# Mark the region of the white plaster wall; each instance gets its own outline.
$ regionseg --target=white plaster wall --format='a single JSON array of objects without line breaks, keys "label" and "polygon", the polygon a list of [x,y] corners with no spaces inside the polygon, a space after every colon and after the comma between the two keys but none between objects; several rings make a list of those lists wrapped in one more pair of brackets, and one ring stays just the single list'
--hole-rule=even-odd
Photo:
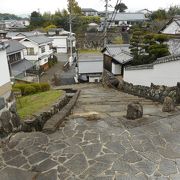
[{"label": "white plaster wall", "polygon": [[32,61],[37,60],[38,60],[38,56],[39,50],[38,44],[34,43],[30,41],[23,41],[19,42],[21,43],[28,48],[34,48],[34,54],[36,55],[27,55],[27,51],[25,51],[24,57],[28,60],[34,60]]},{"label": "white plaster wall", "polygon": [[100,82],[100,77],[91,77],[90,75],[89,80],[89,82],[97,82],[95,81]]},{"label": "white plaster wall", "polygon": [[66,37],[62,36],[52,36],[54,37],[49,37],[53,39],[53,43],[52,41],[53,45],[53,47],[56,47],[57,48],[57,52],[60,53],[67,53],[67,37],[65,36]]},{"label": "white plaster wall", "polygon": [[10,76],[8,64],[6,52],[6,50],[0,50],[0,86],[4,85],[9,82],[10,82]]},{"label": "white plaster wall", "polygon": [[118,75],[121,74],[121,65],[120,64],[116,64],[112,63],[112,72],[114,75]]},{"label": "white plaster wall", "polygon": [[180,82],[180,61],[171,61],[173,62],[168,62],[159,64],[155,64],[153,69],[134,70],[125,70],[124,75],[124,80],[128,82],[132,83],[135,85],[141,85],[150,86],[151,83],[158,85],[174,86],[177,85],[177,82]]},{"label": "white plaster wall", "polygon": [[78,62],[79,70],[79,74],[92,73],[98,73],[103,72],[103,60],[101,61],[95,61],[91,60],[93,61],[80,61]]}]

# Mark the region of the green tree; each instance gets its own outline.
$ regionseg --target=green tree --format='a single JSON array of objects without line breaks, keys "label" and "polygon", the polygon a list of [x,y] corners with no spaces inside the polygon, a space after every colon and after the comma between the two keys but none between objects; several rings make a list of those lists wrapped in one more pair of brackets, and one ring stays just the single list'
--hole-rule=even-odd
[{"label": "green tree", "polygon": [[180,15],[180,6],[171,6],[168,11],[168,15],[171,16]]},{"label": "green tree", "polygon": [[168,15],[165,9],[158,9],[158,10],[153,12],[151,15],[151,19],[154,20],[163,20],[168,18]]},{"label": "green tree", "polygon": [[131,54],[133,55],[134,59],[132,63],[132,65],[148,64],[153,62],[158,58],[166,56],[170,54],[168,49],[168,45],[164,42],[168,41],[168,37],[167,35],[155,34],[150,33],[146,30],[135,28],[137,29],[134,29],[132,37],[130,43]]},{"label": "green tree", "polygon": [[121,12],[125,12],[126,8],[127,10],[128,8],[124,3],[120,3],[116,5],[115,8],[117,11]]},{"label": "green tree", "polygon": [[47,32],[51,29],[56,28],[57,28],[57,26],[53,24],[50,25],[44,28],[44,31]]},{"label": "green tree", "polygon": [[33,28],[42,27],[43,25],[43,21],[44,23],[42,15],[38,12],[37,11],[33,11],[31,14],[30,19],[30,27]]},{"label": "green tree", "polygon": [[75,0],[67,0],[68,2],[67,6],[68,12],[73,14],[76,15],[81,15],[82,13],[80,6],[79,6],[77,1]]}]

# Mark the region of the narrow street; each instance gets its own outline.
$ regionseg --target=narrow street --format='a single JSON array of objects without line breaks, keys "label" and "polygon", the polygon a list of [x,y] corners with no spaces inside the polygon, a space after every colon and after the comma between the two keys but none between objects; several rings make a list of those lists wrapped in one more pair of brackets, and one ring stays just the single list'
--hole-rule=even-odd
[{"label": "narrow street", "polygon": [[74,82],[75,71],[74,66],[70,67],[71,68],[67,71],[65,71],[64,72],[63,67],[66,62],[68,62],[68,55],[66,54],[56,54],[56,55],[58,59],[58,60],[57,64],[56,64],[48,70],[41,76],[40,81],[41,82],[47,82],[53,86],[52,80],[53,80],[55,74],[57,74],[59,78],[60,84],[63,85],[73,84]]}]

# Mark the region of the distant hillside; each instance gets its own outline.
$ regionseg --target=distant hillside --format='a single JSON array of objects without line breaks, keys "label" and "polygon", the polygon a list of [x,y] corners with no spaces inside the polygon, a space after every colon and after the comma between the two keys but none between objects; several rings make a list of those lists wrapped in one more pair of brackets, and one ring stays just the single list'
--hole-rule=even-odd
[{"label": "distant hillside", "polygon": [[9,20],[13,19],[14,20],[18,20],[22,19],[22,18],[13,14],[4,13],[0,13],[0,20]]}]

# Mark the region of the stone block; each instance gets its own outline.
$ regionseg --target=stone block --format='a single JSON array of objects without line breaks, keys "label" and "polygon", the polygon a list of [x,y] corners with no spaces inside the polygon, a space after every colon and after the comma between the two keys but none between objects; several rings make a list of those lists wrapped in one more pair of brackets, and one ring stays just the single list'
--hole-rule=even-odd
[{"label": "stone block", "polygon": [[5,105],[5,101],[3,97],[0,97],[0,110],[4,108],[5,108],[6,104]]},{"label": "stone block", "polygon": [[138,102],[133,102],[129,104],[128,103],[127,112],[127,116],[126,114],[127,119],[129,119],[134,120],[142,117],[143,115],[143,106]]},{"label": "stone block", "polygon": [[170,112],[175,110],[174,102],[173,102],[172,98],[168,97],[165,97],[162,110],[164,112]]}]

